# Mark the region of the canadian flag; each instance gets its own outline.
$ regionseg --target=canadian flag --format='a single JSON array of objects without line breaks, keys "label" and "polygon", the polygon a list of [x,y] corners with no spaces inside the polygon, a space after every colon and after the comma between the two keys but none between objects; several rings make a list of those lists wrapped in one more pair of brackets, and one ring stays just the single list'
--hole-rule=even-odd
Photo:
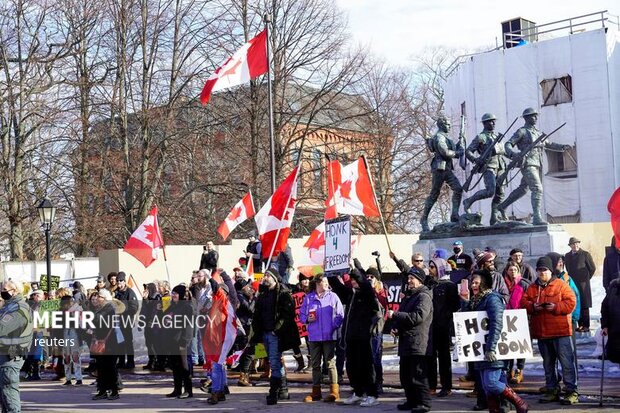
[{"label": "canadian flag", "polygon": [[154,206],[144,221],[134,232],[127,241],[124,247],[124,251],[135,257],[138,260],[147,268],[158,256],[158,249],[164,247],[164,243],[158,222],[157,215],[158,211],[156,206]]},{"label": "canadian flag", "polygon": [[224,240],[226,240],[231,232],[240,224],[246,220],[254,216],[255,210],[252,197],[251,192],[248,192],[233,208],[217,230]]},{"label": "canadian flag", "polygon": [[204,330],[202,343],[205,356],[205,360],[209,360],[217,363],[224,364],[236,338],[238,326],[237,318],[233,307],[223,289],[219,288],[213,298],[213,303],[207,315],[207,319],[209,324]]},{"label": "canadian flag", "polygon": [[255,216],[255,220],[262,245],[262,258],[270,258],[276,256],[286,247],[295,210],[297,194],[297,184],[299,167],[296,167],[276,190]]},{"label": "canadian flag", "polygon": [[379,210],[375,200],[374,194],[369,175],[364,159],[361,156],[358,160],[344,167],[332,167],[329,172],[334,175],[330,179],[339,184],[334,193],[333,197],[333,201],[327,200],[334,203],[338,214],[359,215],[369,217],[373,217],[380,216]]},{"label": "canadian flag", "polygon": [[202,104],[206,105],[210,98],[212,92],[244,84],[268,71],[267,44],[267,34],[265,29],[255,37],[245,44],[231,57],[226,60],[208,79],[201,93],[200,99]]}]

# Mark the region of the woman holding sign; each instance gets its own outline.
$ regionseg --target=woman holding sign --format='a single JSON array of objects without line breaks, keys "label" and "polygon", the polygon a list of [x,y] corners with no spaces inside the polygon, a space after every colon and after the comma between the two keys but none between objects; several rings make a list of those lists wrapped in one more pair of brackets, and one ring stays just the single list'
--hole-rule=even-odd
[{"label": "woman holding sign", "polygon": [[474,367],[486,396],[489,412],[500,413],[500,398],[502,397],[515,405],[517,413],[527,413],[529,405],[517,395],[506,383],[506,376],[503,369],[505,362],[497,360],[496,351],[502,328],[505,305],[499,294],[492,290],[493,276],[489,270],[480,270],[473,273],[471,280],[471,293],[467,290],[461,289],[461,296],[464,301],[462,311],[486,311],[488,319],[488,332],[484,346],[484,360],[475,362]]}]

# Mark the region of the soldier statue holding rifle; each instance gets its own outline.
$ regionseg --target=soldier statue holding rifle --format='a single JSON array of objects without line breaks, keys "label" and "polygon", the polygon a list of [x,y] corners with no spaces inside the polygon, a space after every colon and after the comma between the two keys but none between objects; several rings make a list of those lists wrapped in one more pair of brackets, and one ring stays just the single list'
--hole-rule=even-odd
[{"label": "soldier statue holding rifle", "polygon": [[428,142],[429,149],[435,154],[431,162],[432,174],[432,188],[425,202],[424,210],[420,222],[424,232],[429,231],[428,222],[428,217],[433,206],[436,202],[439,196],[442,186],[446,182],[452,191],[452,201],[451,222],[459,222],[459,209],[462,196],[462,188],[460,183],[453,171],[453,158],[462,156],[463,152],[463,148],[459,145],[455,145],[448,136],[450,129],[450,122],[444,115],[440,115],[436,121],[438,129],[434,136]]},{"label": "soldier statue holding rifle", "polygon": [[505,169],[504,148],[499,143],[503,136],[502,134],[498,135],[494,132],[496,117],[490,113],[485,113],[481,119],[483,126],[483,131],[478,134],[467,148],[465,152],[468,160],[475,164],[470,175],[463,186],[463,190],[468,190],[473,176],[477,173],[481,173],[485,187],[463,201],[463,206],[465,213],[470,214],[471,205],[476,201],[492,197],[490,224],[493,225],[499,221],[498,207],[503,197],[503,186],[498,184],[496,178]]},{"label": "soldier statue holding rifle", "polygon": [[499,204],[498,210],[504,220],[507,207],[525,195],[528,189],[531,191],[531,200],[533,215],[532,225],[547,225],[542,216],[543,190],[541,177],[543,148],[559,151],[567,151],[571,146],[554,143],[546,142],[546,138],[559,129],[555,130],[547,135],[542,134],[536,127],[538,112],[532,108],[526,108],[522,115],[525,122],[524,126],[518,129],[505,145],[505,152],[511,160],[509,166],[500,178],[500,185],[504,182],[510,169],[519,165],[522,177],[520,184],[504,201]]}]

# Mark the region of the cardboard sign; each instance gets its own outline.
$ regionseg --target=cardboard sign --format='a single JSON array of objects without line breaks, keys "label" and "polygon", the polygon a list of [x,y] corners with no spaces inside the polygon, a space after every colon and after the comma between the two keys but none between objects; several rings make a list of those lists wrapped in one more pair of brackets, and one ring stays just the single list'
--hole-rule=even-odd
[{"label": "cardboard sign", "polygon": [[[488,320],[486,311],[471,311],[469,312],[454,312],[453,317],[456,341],[455,348],[459,362],[484,361],[484,345],[488,331]],[[529,358],[533,357],[527,313],[525,309],[518,309],[514,310],[505,310],[503,314],[503,325],[495,352],[498,360]]]},{"label": "cardboard sign", "polygon": [[[40,284],[39,288],[45,292],[49,291],[48,290],[48,285],[47,283],[48,279],[47,275],[41,275],[39,284]],[[59,287],[60,280],[61,276],[52,276],[54,275],[50,276],[51,282],[51,290],[57,290]]]},{"label": "cardboard sign", "polygon": [[304,298],[306,294],[303,292],[299,292],[292,295],[295,303],[295,321],[297,325],[299,332],[300,337],[304,337],[308,335],[307,329],[307,325],[301,323],[300,318],[300,311]]},{"label": "cardboard sign", "polygon": [[349,269],[349,265],[351,254],[351,216],[344,216],[325,221],[325,251],[324,272],[326,276],[335,276],[345,274]]},{"label": "cardboard sign", "polygon": [[44,300],[39,303],[38,313],[42,315],[47,312],[57,311],[60,310],[60,299],[55,299],[57,300]]}]

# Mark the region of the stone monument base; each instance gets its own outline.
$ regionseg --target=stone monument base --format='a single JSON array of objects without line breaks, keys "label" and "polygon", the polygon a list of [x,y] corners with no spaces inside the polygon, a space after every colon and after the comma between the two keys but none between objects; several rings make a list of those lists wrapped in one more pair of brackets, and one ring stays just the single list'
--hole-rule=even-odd
[{"label": "stone monument base", "polygon": [[[569,235],[561,225],[540,225],[536,226],[516,221],[507,221],[490,226],[474,226],[464,227],[459,223],[440,224],[431,231],[425,232],[420,235],[420,240],[413,245],[413,252],[421,252],[426,257],[432,257],[435,250],[440,248],[448,250],[448,256],[452,255],[452,245],[454,241],[459,240],[463,242],[464,252],[471,256],[474,248],[483,249],[488,246],[493,247],[504,261],[508,259],[510,250],[517,248],[522,249],[526,260],[533,266],[539,257],[553,251],[562,253],[567,250]],[[501,267],[498,271],[504,270]]]}]

